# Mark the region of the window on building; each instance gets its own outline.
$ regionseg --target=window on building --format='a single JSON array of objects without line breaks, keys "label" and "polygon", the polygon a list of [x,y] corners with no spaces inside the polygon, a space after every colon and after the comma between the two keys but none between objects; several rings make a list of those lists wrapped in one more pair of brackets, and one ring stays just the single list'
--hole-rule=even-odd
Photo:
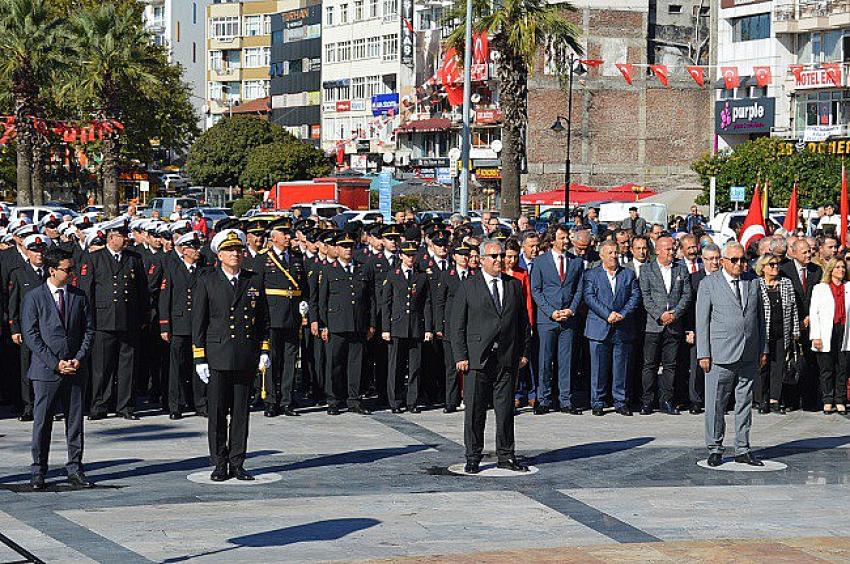
[{"label": "window on building", "polygon": [[337,88],[337,100],[350,100],[350,85],[342,85]]},{"label": "window on building", "polygon": [[344,41],[337,44],[337,62],[346,62],[351,60],[351,41]]},{"label": "window on building", "polygon": [[367,58],[371,59],[376,58],[380,58],[381,54],[381,36],[376,36],[368,38],[367,49]]},{"label": "window on building", "polygon": [[352,79],[351,85],[352,87],[352,97],[355,99],[360,99],[364,98],[366,94],[365,83],[365,77],[356,77]]},{"label": "window on building", "polygon": [[271,32],[271,15],[267,14],[263,16],[263,34],[268,36]]},{"label": "window on building", "polygon": [[232,81],[230,82],[223,83],[223,91],[224,97],[232,103],[240,101],[241,95],[241,83],[237,81]]},{"label": "window on building", "polygon": [[329,27],[334,25],[334,6],[325,6],[325,25]]},{"label": "window on building", "polygon": [[398,34],[383,35],[383,59],[387,61],[396,59],[398,54]]},{"label": "window on building", "polygon": [[249,16],[244,16],[244,36],[257,36],[261,35],[262,29],[262,16],[258,15],[253,15]]},{"label": "window on building", "polygon": [[733,35],[733,42],[739,42],[763,39],[767,39],[771,37],[770,16],[769,12],[764,14],[759,14],[737,18],[731,20]]},{"label": "window on building", "polygon": [[210,19],[210,27],[209,34],[212,39],[228,39],[236,37],[239,35],[239,17],[222,17],[220,18],[214,18]]},{"label": "window on building", "polygon": [[344,3],[339,5],[340,17],[340,24],[344,24],[348,23],[348,3]]},{"label": "window on building", "polygon": [[223,52],[219,50],[209,51],[209,66],[211,70],[217,71],[223,69]]},{"label": "window on building", "polygon": [[758,86],[751,86],[750,88],[749,97],[753,98],[762,97],[766,97],[768,88],[767,86],[762,87]]},{"label": "window on building", "polygon": [[682,5],[678,4],[671,4],[669,5],[668,6],[668,14],[680,14],[684,11]]},{"label": "window on building", "polygon": [[332,63],[336,62],[336,43],[329,43],[325,45],[325,63]]},{"label": "window on building", "polygon": [[244,84],[244,97],[246,100],[250,100],[267,97],[269,88],[269,81],[265,80],[256,80],[254,81],[246,81]]},{"label": "window on building", "polygon": [[[310,64],[309,68],[309,72],[317,72],[321,71],[321,60],[320,56],[315,58],[310,58],[309,60]],[[304,72],[307,72],[306,68]]]},{"label": "window on building", "polygon": [[361,60],[366,58],[366,42],[365,38],[363,39],[357,39],[353,41],[353,60]]},{"label": "window on building", "polygon": [[209,82],[209,98],[212,100],[219,100],[223,98],[223,86],[221,82]]},{"label": "window on building", "polygon": [[197,24],[197,2],[193,2],[192,9],[192,16],[193,24]]},{"label": "window on building", "polygon": [[244,49],[244,67],[249,68],[255,68],[269,65],[270,53],[270,48],[264,47],[260,47],[256,48],[248,48]]},{"label": "window on building", "polygon": [[366,77],[366,97],[371,98],[371,97],[382,93],[382,82],[380,76],[375,75]]},{"label": "window on building", "polygon": [[153,9],[153,19],[152,24],[157,27],[164,27],[164,17],[165,11],[163,6],[155,6]]},{"label": "window on building", "polygon": [[398,10],[398,0],[383,0],[383,13],[384,19],[391,19],[397,14]]},{"label": "window on building", "polygon": [[279,44],[283,43],[283,41],[284,35],[282,30],[279,30],[272,33],[272,44]]},{"label": "window on building", "polygon": [[328,102],[332,102],[336,100],[336,87],[324,87],[323,90],[323,100]]},{"label": "window on building", "polygon": [[379,0],[369,0],[369,18],[374,18],[378,17],[379,13]]},{"label": "window on building", "polygon": [[354,0],[354,21],[359,21],[364,19],[364,0]]}]

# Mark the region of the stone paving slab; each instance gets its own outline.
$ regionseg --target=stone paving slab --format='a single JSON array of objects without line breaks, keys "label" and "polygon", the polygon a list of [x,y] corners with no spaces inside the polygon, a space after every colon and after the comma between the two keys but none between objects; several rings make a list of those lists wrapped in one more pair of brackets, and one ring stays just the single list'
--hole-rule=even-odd
[{"label": "stone paving slab", "polygon": [[568,543],[587,545],[611,542],[608,538],[516,492],[506,491],[483,491],[470,493],[435,493],[306,498],[244,502],[176,504],[61,511],[60,515],[151,560],[172,562],[191,557],[200,562],[291,562],[381,558],[436,553],[477,551],[484,546],[500,549],[558,546]]},{"label": "stone paving slab", "polygon": [[779,538],[797,536],[846,535],[850,529],[847,514],[850,503],[850,485],[835,485],[728,486],[636,488],[626,492],[620,489],[597,488],[574,490],[563,490],[562,492],[663,540],[690,540],[724,538]]},{"label": "stone paving slab", "polygon": [[[71,562],[80,563],[86,563],[95,562],[72,548],[55,540],[36,529],[19,521],[7,513],[0,511],[0,532],[28,551],[46,562],[67,563]],[[0,562],[16,562],[22,560],[26,557],[0,543]]]},{"label": "stone paving slab", "polygon": [[563,547],[540,550],[528,549],[519,551],[481,552],[466,554],[435,555],[387,560],[373,560],[370,564],[393,562],[409,564],[441,564],[449,560],[454,564],[496,564],[520,562],[539,564],[609,564],[643,562],[673,563],[690,562],[718,564],[747,564],[751,563],[798,564],[805,562],[824,562],[845,563],[850,561],[850,537],[813,537],[775,540],[746,539],[742,540],[722,540],[619,545],[608,545],[585,547]]}]

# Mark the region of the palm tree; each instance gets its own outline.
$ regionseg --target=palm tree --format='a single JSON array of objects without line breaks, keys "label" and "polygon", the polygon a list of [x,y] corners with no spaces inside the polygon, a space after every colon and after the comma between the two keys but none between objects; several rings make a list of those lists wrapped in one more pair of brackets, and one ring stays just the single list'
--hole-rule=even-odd
[{"label": "palm tree", "polygon": [[[42,156],[46,140],[34,130],[32,117],[41,114],[40,96],[50,74],[61,62],[61,22],[50,9],[48,0],[0,0],[0,82],[5,83],[12,96],[13,112],[16,119],[17,187],[17,201],[19,205],[43,202],[42,181]],[[33,158],[34,148],[37,158]]]},{"label": "palm tree", "polygon": [[[122,120],[123,111],[138,91],[150,93],[161,84],[155,74],[159,53],[142,25],[141,13],[136,5],[104,3],[97,6],[81,10],[71,21],[77,43],[76,52],[77,78],[70,87],[72,94],[79,98],[81,104],[88,105],[97,120]],[[118,165],[120,146],[117,134],[105,135],[102,144],[103,159],[101,169],[104,199],[103,204],[107,214],[118,215]]]},{"label": "palm tree", "polygon": [[[502,150],[501,213],[507,217],[517,217],[520,212],[520,177],[522,158],[525,152],[524,131],[528,121],[527,102],[527,80],[534,67],[534,62],[542,49],[552,57],[558,72],[565,72],[569,53],[581,53],[582,49],[578,42],[581,29],[567,19],[565,12],[576,9],[569,3],[549,4],[547,0],[503,0],[495,4],[490,0],[473,0],[473,28],[476,33],[489,32],[491,48],[500,54],[497,64],[500,104],[503,118],[502,133]],[[457,23],[465,20],[466,0],[458,1],[447,16],[447,22]],[[462,54],[464,45],[464,28],[461,24],[448,38],[448,43]]]}]

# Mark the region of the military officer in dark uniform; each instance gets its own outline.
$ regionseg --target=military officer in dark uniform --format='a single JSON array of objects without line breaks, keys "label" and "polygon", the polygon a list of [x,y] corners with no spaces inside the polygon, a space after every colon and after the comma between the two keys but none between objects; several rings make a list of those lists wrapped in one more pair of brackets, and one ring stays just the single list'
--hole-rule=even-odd
[{"label": "military officer in dark uniform", "polygon": [[305,249],[303,255],[303,262],[306,279],[303,298],[308,304],[307,313],[307,324],[304,329],[304,336],[305,346],[302,355],[302,376],[305,380],[304,385],[309,389],[308,396],[319,405],[324,401],[324,357],[323,344],[320,338],[318,330],[318,282],[322,259],[318,253],[318,239],[321,232],[317,229],[309,229],[305,234]]},{"label": "military officer in dark uniform", "polygon": [[444,413],[454,413],[460,404],[460,387],[459,383],[462,376],[456,369],[450,338],[451,332],[450,322],[451,318],[452,303],[460,285],[470,276],[476,274],[475,270],[469,268],[469,256],[472,249],[462,241],[453,247],[452,252],[454,259],[454,265],[446,272],[442,274],[440,286],[434,294],[434,324],[436,336],[442,340],[445,366],[445,400]]},{"label": "military officer in dark uniform", "polygon": [[259,252],[266,247],[267,229],[269,221],[262,219],[252,219],[246,221],[244,229],[247,239],[247,243],[244,252],[245,260],[242,267],[254,271],[255,265]]},{"label": "military officer in dark uniform", "polygon": [[50,239],[53,245],[58,245],[60,242],[60,236],[58,229],[62,221],[62,216],[56,212],[50,212],[42,217],[39,224],[40,229],[43,234]]},{"label": "military officer in dark uniform", "polygon": [[197,375],[208,385],[208,425],[210,458],[215,468],[210,476],[213,481],[224,481],[232,477],[242,481],[255,479],[243,467],[247,446],[250,402],[254,377],[257,370],[267,370],[270,365],[268,335],[268,309],[260,275],[240,267],[244,261],[245,236],[241,231],[230,229],[217,233],[210,246],[216,253],[220,266],[198,279],[194,291],[192,319],[193,331],[193,356]]},{"label": "military officer in dark uniform", "polygon": [[253,267],[262,278],[269,309],[271,356],[271,370],[266,372],[264,385],[267,395],[265,399],[265,417],[275,417],[281,412],[287,416],[297,416],[293,398],[296,362],[299,350],[299,338],[303,318],[309,308],[304,300],[307,282],[303,264],[290,249],[291,225],[289,218],[281,218],[269,224],[271,247],[260,251]]},{"label": "military officer in dark uniform", "polygon": [[26,265],[27,261],[26,251],[23,246],[23,240],[26,236],[38,232],[37,227],[29,223],[28,218],[24,217],[12,221],[8,226],[8,230],[12,235],[7,248],[0,252],[0,279],[2,283],[0,287],[0,297],[2,297],[3,325],[2,333],[3,357],[6,361],[6,370],[0,371],[7,385],[5,387],[9,390],[8,399],[14,402],[16,408],[21,415],[25,415],[25,401],[21,395],[22,376],[26,379],[24,375],[19,371],[19,361],[20,355],[18,346],[10,339],[8,309],[10,276],[12,271],[21,266]]},{"label": "military officer in dark uniform", "polygon": [[202,242],[197,231],[182,236],[176,241],[175,247],[181,255],[181,261],[167,261],[158,296],[159,331],[161,339],[169,344],[168,395],[168,408],[171,419],[182,419],[182,407],[188,405],[191,397],[196,415],[207,417],[207,403],[206,384],[197,377],[193,368],[192,345],[192,325],[193,293],[197,280],[210,269],[200,265],[200,250]]},{"label": "military officer in dark uniform", "polygon": [[19,421],[33,421],[34,396],[32,383],[26,375],[30,365],[31,357],[31,352],[24,342],[22,332],[22,307],[24,296],[31,290],[41,285],[48,276],[43,264],[43,253],[52,243],[50,239],[43,234],[38,233],[29,235],[25,238],[23,244],[27,257],[27,263],[19,266],[11,272],[9,286],[8,313],[12,341],[20,347],[21,398],[23,403],[23,409]]},{"label": "military officer in dark uniform", "polygon": [[428,275],[416,269],[417,244],[412,241],[401,244],[401,265],[388,272],[382,285],[382,339],[390,344],[387,395],[393,413],[401,413],[403,404],[404,367],[407,367],[407,385],[406,406],[411,413],[419,413],[419,387],[421,376],[421,359],[423,343],[433,340],[433,329],[431,295]]},{"label": "military officer in dark uniform", "polygon": [[145,323],[148,328],[143,338],[139,341],[138,364],[139,375],[136,379],[136,389],[147,395],[150,402],[158,402],[165,412],[169,403],[167,393],[169,388],[168,373],[170,360],[169,358],[168,343],[160,339],[157,310],[166,254],[162,240],[158,235],[159,229],[166,225],[164,221],[150,220],[137,227],[142,229],[144,242],[136,248],[141,258],[146,273],[150,301],[149,316]]},{"label": "military officer in dark uniform", "polygon": [[[136,420],[134,388],[137,366],[136,357],[140,336],[146,328],[150,305],[147,278],[141,258],[136,252],[125,248],[127,240],[127,224],[125,218],[120,218],[102,225],[106,235],[106,246],[87,255],[80,269],[79,286],[87,295],[90,304],[94,306],[96,331],[93,344],[92,365],[92,401],[89,420],[104,419],[114,400],[115,412],[126,419]],[[118,383],[113,397],[113,381]]]},{"label": "military officer in dark uniform", "polygon": [[[436,295],[440,292],[443,281],[443,276],[452,266],[451,259],[448,249],[450,235],[447,231],[440,229],[440,222],[435,222],[429,229],[430,235],[427,244],[427,252],[419,264],[420,269],[428,274],[432,303],[436,303]],[[424,386],[427,396],[431,398],[434,403],[439,403],[445,395],[445,389],[444,385],[446,368],[444,362],[443,339],[435,339],[425,344],[423,350],[424,360],[423,364]]]},{"label": "military officer in dark uniform", "polygon": [[347,403],[349,411],[366,415],[372,413],[361,404],[360,391],[363,362],[363,350],[366,342],[374,337],[377,310],[374,298],[374,274],[368,266],[353,261],[354,240],[347,232],[338,236],[335,244],[339,254],[336,261],[325,266],[320,277],[318,302],[319,323],[322,328],[322,338],[329,346],[330,379],[326,381],[325,390],[328,400],[328,415],[338,415],[343,395],[344,384],[347,379]]}]

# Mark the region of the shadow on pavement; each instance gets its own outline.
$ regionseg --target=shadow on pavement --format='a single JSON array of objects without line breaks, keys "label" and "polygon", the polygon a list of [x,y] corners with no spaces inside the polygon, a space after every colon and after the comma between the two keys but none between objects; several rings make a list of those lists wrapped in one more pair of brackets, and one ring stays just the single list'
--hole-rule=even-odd
[{"label": "shadow on pavement", "polygon": [[534,457],[528,457],[527,460],[530,464],[538,465],[568,461],[606,455],[639,447],[647,444],[653,441],[655,437],[638,437],[619,441],[608,441],[576,445],[541,453]]},{"label": "shadow on pavement", "polygon": [[850,444],[850,436],[834,436],[830,437],[821,437],[800,439],[767,447],[753,452],[760,458],[768,459],[776,457],[789,456],[826,450],[836,449],[846,445]]},{"label": "shadow on pavement", "polygon": [[240,548],[261,548],[280,547],[307,542],[328,541],[340,539],[352,533],[374,527],[382,522],[371,518],[341,518],[313,522],[229,539],[227,542],[234,545],[221,549],[166,559],[163,563],[174,563],[230,551]]},{"label": "shadow on pavement", "polygon": [[253,472],[258,473],[279,472],[333,466],[355,464],[369,464],[384,459],[423,451],[433,447],[429,445],[418,444],[399,447],[360,450],[316,457],[297,462],[254,469]]}]

